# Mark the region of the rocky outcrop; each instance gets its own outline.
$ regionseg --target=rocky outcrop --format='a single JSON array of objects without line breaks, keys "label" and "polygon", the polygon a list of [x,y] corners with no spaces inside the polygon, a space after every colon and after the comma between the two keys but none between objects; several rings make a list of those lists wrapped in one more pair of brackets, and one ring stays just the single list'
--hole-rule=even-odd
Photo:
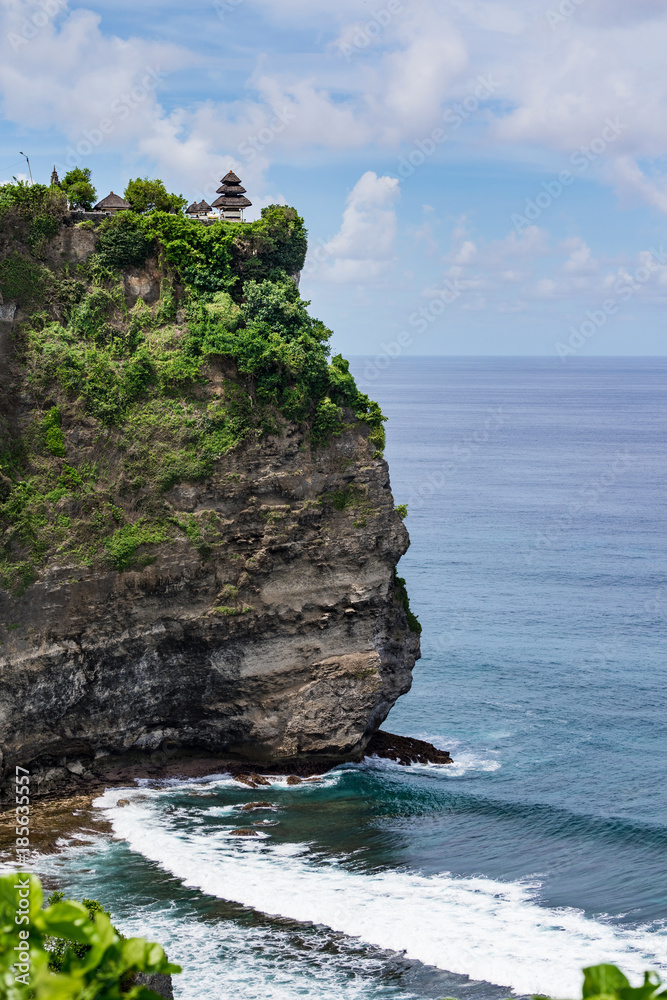
[{"label": "rocky outcrop", "polygon": [[359,758],[398,697],[408,691],[420,641],[410,629],[393,570],[408,545],[408,535],[394,508],[386,462],[375,456],[362,425],[351,423],[328,447],[312,456],[296,426],[228,453],[208,482],[175,486],[168,498],[177,514],[194,526],[215,524],[217,543],[211,550],[175,540],[151,550],[152,561],[140,571],[122,572],[53,564],[20,598],[0,591],[0,730],[6,783],[17,763],[33,771],[35,791],[91,780],[97,763],[111,756],[201,748],[260,763],[333,762]]}]

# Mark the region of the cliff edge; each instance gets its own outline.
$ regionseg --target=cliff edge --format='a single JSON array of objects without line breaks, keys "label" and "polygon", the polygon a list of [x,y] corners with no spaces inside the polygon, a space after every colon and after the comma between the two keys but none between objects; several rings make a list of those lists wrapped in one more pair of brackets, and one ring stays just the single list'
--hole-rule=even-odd
[{"label": "cliff edge", "polygon": [[[158,212],[142,218],[125,213],[100,225],[73,224],[54,190],[44,189],[38,201],[1,203],[0,288],[3,309],[0,330],[0,741],[5,784],[18,764],[30,768],[42,792],[64,784],[73,774],[84,781],[96,759],[131,753],[200,748],[266,764],[357,760],[399,696],[409,690],[420,631],[395,568],[409,541],[391,494],[379,407],[358,391],[343,358],[327,359],[328,330],[309,316],[292,278],[305,256],[305,230],[294,210],[273,206],[259,223],[208,225]],[[45,219],[34,238],[34,218]]]}]

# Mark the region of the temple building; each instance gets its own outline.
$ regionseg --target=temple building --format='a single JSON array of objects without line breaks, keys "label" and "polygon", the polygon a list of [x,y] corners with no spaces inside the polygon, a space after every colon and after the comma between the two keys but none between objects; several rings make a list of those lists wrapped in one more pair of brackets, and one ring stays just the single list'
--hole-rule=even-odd
[{"label": "temple building", "polygon": [[111,191],[109,195],[94,206],[94,211],[99,211],[114,214],[119,211],[131,209],[131,205],[125,200]]},{"label": "temple building", "polygon": [[50,186],[60,187],[60,183],[57,171],[54,164],[53,170],[51,175]]},{"label": "temple building", "polygon": [[204,200],[199,203],[194,203],[186,209],[186,214],[190,217],[195,218],[208,216],[212,209],[210,205]]},{"label": "temple building", "polygon": [[231,169],[221,181],[221,186],[216,192],[221,196],[213,204],[213,209],[219,209],[222,219],[242,221],[244,208],[252,206],[252,202],[245,197],[246,190],[241,184],[240,179]]}]

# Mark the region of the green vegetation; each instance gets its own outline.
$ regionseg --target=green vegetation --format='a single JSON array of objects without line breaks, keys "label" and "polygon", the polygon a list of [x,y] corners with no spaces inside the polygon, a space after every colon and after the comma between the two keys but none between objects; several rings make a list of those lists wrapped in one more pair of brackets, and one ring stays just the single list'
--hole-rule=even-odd
[{"label": "green vegetation", "polygon": [[[217,524],[180,523],[169,492],[180,483],[206,480],[214,474],[221,459],[232,449],[281,432],[288,423],[299,424],[305,448],[320,449],[358,420],[365,424],[370,445],[380,453],[384,444],[383,416],[377,404],[359,391],[343,357],[329,357],[329,330],[310,314],[291,275],[302,268],[306,250],[306,228],[294,209],[270,205],[259,221],[248,224],[221,221],[208,225],[162,211],[117,213],[96,228],[96,250],[85,263],[44,266],[30,243],[31,216],[61,218],[64,196],[56,189],[9,185],[0,189],[0,221],[14,219],[16,236],[9,246],[0,244],[0,291],[32,317],[17,329],[15,377],[0,405],[0,586],[20,593],[36,579],[42,567],[53,561],[85,565],[105,564],[119,571],[146,567],[156,546],[185,539],[206,559],[220,539]],[[143,268],[150,257],[151,305],[139,298],[130,309],[126,289],[128,268]],[[32,401],[19,430],[8,419],[20,393]]]},{"label": "green vegetation", "polygon": [[398,599],[405,609],[409,627],[411,632],[421,634],[422,630],[422,626],[418,619],[411,610],[405,579],[398,576],[394,569],[394,579],[396,595]]},{"label": "green vegetation", "polygon": [[96,190],[91,182],[91,172],[89,168],[75,167],[66,174],[61,182],[61,188],[66,195],[70,208],[91,211],[96,200]]},{"label": "green vegetation", "polygon": [[26,306],[30,306],[38,302],[42,294],[42,281],[45,269],[30,259],[17,252],[14,252],[0,261],[0,290],[5,300],[19,301]]},{"label": "green vegetation", "polygon": [[2,240],[7,240],[12,244],[19,240],[25,244],[25,252],[19,255],[24,259],[30,254],[41,259],[49,240],[56,236],[67,210],[67,199],[60,189],[38,184],[30,185],[22,181],[0,186],[0,231]]},{"label": "green vegetation", "polygon": [[63,899],[61,893],[53,894],[46,909],[42,907],[43,897],[40,881],[33,875],[10,874],[0,878],[0,1000],[140,1000],[161,1000],[160,996],[143,986],[134,985],[136,972],[172,974],[179,973],[181,967],[169,963],[161,946],[139,938],[124,939],[113,927],[108,913],[94,900],[84,900],[83,904]]},{"label": "green vegetation", "polygon": [[[618,967],[608,964],[601,964],[583,969],[584,976],[582,988],[582,1000],[664,1000],[667,996],[667,989],[660,989],[664,985],[656,972],[644,972],[644,983],[638,987],[632,987],[627,978]],[[534,1000],[543,1000],[543,997],[535,997]]]},{"label": "green vegetation", "polygon": [[348,485],[345,489],[334,492],[326,497],[334,509],[340,511],[357,506],[366,499],[366,495],[360,487],[353,485]]},{"label": "green vegetation", "polygon": [[399,517],[403,520],[408,517],[408,508],[407,504],[400,504],[395,507],[395,510]]},{"label": "green vegetation", "polygon": [[146,177],[129,181],[124,193],[125,200],[130,204],[133,211],[141,214],[154,211],[171,212],[181,212],[187,205],[187,201],[182,196],[168,193],[163,182],[158,179],[150,179]]},{"label": "green vegetation", "polygon": [[65,445],[64,438],[61,427],[62,420],[60,411],[57,407],[53,407],[42,420],[42,430],[44,437],[45,446],[49,453],[58,457],[65,457]]},{"label": "green vegetation", "polygon": [[146,233],[145,229],[137,215],[133,212],[123,211],[104,220],[99,229],[98,254],[98,265],[109,270],[122,270],[129,267],[141,267],[154,249],[153,241]]}]

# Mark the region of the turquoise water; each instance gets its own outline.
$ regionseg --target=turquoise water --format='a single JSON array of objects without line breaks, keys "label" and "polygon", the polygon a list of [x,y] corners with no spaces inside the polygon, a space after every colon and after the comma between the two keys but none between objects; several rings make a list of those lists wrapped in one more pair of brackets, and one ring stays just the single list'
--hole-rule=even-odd
[{"label": "turquoise water", "polygon": [[[667,609],[665,542],[666,359],[432,359],[395,360],[380,376],[366,358],[352,361],[357,378],[389,415],[387,452],[396,502],[408,502],[412,547],[400,565],[425,633],[412,691],[392,710],[386,729],[425,738],[453,752],[455,766],[400,768],[384,761],[346,767],[296,789],[278,781],[260,795],[275,808],[241,816],[236,808],[254,796],[225,777],[107,794],[97,807],[113,824],[113,838],[91,830],[86,843],[39,862],[43,874],[69,892],[101,898],[125,932],[142,932],[162,941],[187,970],[176,988],[178,997],[294,998],[500,998],[509,992],[575,995],[582,965],[610,959],[636,974],[646,967],[667,969],[665,846],[667,842],[665,613]],[[266,817],[260,841],[229,838],[230,829]]]}]

